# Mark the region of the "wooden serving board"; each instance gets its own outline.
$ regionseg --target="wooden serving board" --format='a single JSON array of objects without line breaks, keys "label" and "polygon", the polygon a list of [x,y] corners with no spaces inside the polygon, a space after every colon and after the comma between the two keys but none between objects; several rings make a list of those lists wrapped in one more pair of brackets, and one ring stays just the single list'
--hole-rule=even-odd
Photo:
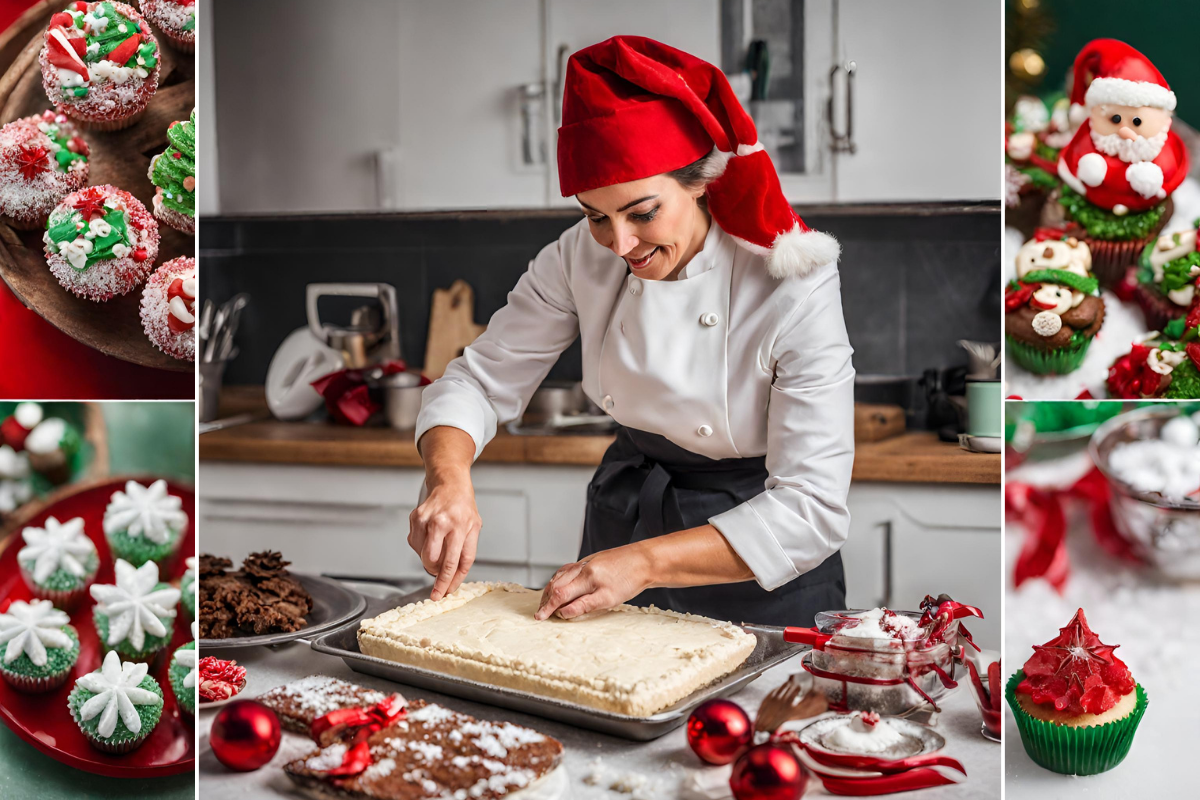
[{"label": "wooden serving board", "polygon": [[[24,305],[73,338],[108,355],[143,366],[190,373],[194,364],[171,357],[155,348],[143,332],[140,316],[141,287],[101,304],[78,297],[64,289],[52,275],[45,261],[41,230],[19,231],[0,221],[0,276]],[[195,103],[193,55],[174,52],[155,30],[161,54],[159,85],[142,118],[130,128],[113,132],[81,132],[90,147],[90,185],[111,184],[132,193],[150,211],[155,190],[147,175],[151,158],[167,148],[166,130],[172,121],[187,119]],[[31,8],[0,37],[0,125],[52,108],[42,85],[38,57],[43,44],[43,34],[53,13],[59,10],[62,2],[46,0]],[[160,246],[156,266],[181,255],[194,255],[194,239],[159,222]],[[15,347],[20,343],[6,342],[4,347]]]}]

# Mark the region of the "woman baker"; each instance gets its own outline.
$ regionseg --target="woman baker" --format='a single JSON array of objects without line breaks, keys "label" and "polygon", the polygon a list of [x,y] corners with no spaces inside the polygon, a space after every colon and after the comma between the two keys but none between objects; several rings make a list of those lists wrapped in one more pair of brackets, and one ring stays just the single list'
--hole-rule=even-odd
[{"label": "woman baker", "polygon": [[579,561],[561,567],[545,588],[537,616],[572,618],[628,601],[723,619],[781,625],[810,625],[817,611],[844,608],[845,588],[839,549],[848,536],[847,496],[853,459],[853,366],[840,301],[836,240],[807,228],[785,199],[773,164],[720,69],[646,37],[617,37],[574,53],[567,69],[557,156],[562,195],[575,197],[586,217],[539,253],[482,335],[425,392],[416,432],[426,471],[426,496],[411,515],[409,542],[435,580],[433,600],[455,591],[473,565],[480,528],[469,469],[501,422],[517,418],[558,357],[578,336],[582,339],[583,390],[621,426],[589,486]]}]

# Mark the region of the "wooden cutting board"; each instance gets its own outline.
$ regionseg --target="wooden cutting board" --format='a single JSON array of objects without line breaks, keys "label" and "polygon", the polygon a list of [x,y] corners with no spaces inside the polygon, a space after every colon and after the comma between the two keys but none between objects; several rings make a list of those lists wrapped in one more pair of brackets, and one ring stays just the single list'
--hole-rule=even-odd
[{"label": "wooden cutting board", "polygon": [[467,282],[461,279],[455,281],[449,289],[438,289],[434,291],[431,308],[425,360],[422,373],[432,381],[441,377],[450,361],[462,354],[464,349],[486,330],[486,326],[474,323],[474,298],[473,291]]},{"label": "wooden cutting board", "polygon": [[855,403],[855,442],[872,442],[886,439],[903,434],[906,428],[906,417],[904,409],[899,406]]}]

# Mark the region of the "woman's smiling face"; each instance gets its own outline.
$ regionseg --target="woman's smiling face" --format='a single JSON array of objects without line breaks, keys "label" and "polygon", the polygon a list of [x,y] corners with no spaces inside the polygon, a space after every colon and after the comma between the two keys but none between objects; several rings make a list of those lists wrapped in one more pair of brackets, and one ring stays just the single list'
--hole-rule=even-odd
[{"label": "woman's smiling face", "polygon": [[707,214],[698,202],[704,191],[703,187],[688,189],[667,174],[587,191],[575,196],[589,220],[590,232],[597,242],[624,259],[634,274],[646,280],[673,279],[702,246],[709,225]]}]

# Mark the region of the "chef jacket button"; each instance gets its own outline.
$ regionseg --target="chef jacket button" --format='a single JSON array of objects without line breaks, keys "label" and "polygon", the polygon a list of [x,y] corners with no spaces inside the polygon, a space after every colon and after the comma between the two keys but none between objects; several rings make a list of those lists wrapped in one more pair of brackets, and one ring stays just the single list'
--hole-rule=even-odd
[{"label": "chef jacket button", "polygon": [[702,425],[698,428],[697,433],[702,437],[708,437],[712,435],[713,429],[708,425]]},{"label": "chef jacket button", "polygon": [[635,279],[630,281],[629,290],[630,294],[635,296],[639,295],[641,290],[640,281]]},{"label": "chef jacket button", "polygon": [[615,404],[613,399],[611,395],[606,395],[602,401],[602,405],[605,411],[611,411]]},{"label": "chef jacket button", "polygon": [[713,312],[709,312],[702,315],[700,319],[703,326],[712,327],[717,325],[719,321],[719,315]]}]

